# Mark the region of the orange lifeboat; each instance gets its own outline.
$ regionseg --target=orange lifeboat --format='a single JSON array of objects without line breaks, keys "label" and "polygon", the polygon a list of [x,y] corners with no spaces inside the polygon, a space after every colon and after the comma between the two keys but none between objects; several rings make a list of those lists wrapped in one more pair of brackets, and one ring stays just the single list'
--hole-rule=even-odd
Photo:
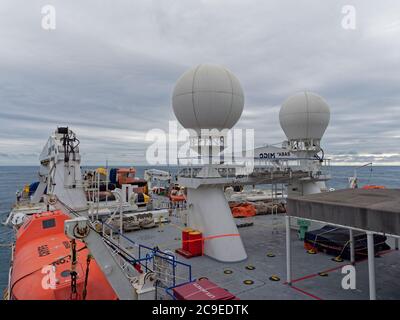
[{"label": "orange lifeboat", "polygon": [[171,189],[169,196],[171,201],[174,202],[181,202],[186,201],[186,196],[182,190],[173,189],[172,191]]},{"label": "orange lifeboat", "polygon": [[172,202],[181,202],[186,201],[186,199],[185,195],[170,195],[170,198]]},{"label": "orange lifeboat", "polygon": [[[71,243],[64,233],[64,223],[69,217],[61,211],[55,211],[32,215],[22,226],[18,231],[16,237],[16,242],[13,257],[13,264],[10,285],[10,298],[16,300],[58,300],[83,299],[83,293],[86,288],[86,300],[116,300],[117,296],[94,259],[88,259],[89,251],[83,242],[76,241],[77,264],[75,268],[76,276],[76,293],[72,294],[71,277]],[[85,275],[88,275],[87,281],[85,286]]]},{"label": "orange lifeboat", "polygon": [[366,185],[361,188],[365,190],[378,189],[386,189],[386,187],[385,186],[377,185]]},{"label": "orange lifeboat", "polygon": [[256,210],[253,204],[247,203],[241,203],[231,208],[231,210],[233,217],[238,218],[251,217],[256,215]]}]

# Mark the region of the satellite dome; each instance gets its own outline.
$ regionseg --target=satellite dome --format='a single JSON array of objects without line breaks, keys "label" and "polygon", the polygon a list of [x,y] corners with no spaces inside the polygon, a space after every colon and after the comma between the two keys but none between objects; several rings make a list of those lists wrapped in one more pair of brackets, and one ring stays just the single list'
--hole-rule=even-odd
[{"label": "satellite dome", "polygon": [[314,93],[308,92],[301,92],[290,97],[284,102],[280,109],[279,118],[281,127],[289,140],[307,140],[312,139],[317,140],[321,139],[329,123],[330,117],[330,109],[328,105],[322,97]]},{"label": "satellite dome", "polygon": [[176,117],[182,126],[188,129],[193,129],[197,131],[201,129],[217,129],[219,130],[232,128],[239,119],[242,113],[244,105],[244,94],[238,79],[227,69],[218,65],[202,64],[185,72],[178,80],[175,86],[172,99],[174,112]]}]

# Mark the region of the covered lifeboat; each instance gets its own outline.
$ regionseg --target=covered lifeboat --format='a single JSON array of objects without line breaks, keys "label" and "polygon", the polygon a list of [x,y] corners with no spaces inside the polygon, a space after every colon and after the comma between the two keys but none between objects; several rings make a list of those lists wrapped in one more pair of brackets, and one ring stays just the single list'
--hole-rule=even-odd
[{"label": "covered lifeboat", "polygon": [[[16,300],[75,300],[79,299],[96,300],[114,300],[118,298],[95,260],[91,258],[90,253],[83,242],[78,241],[74,244],[64,235],[64,223],[69,217],[61,211],[55,211],[32,215],[21,227],[17,233],[12,265],[9,298]],[[76,263],[74,269],[71,263],[71,246],[75,247]]]}]

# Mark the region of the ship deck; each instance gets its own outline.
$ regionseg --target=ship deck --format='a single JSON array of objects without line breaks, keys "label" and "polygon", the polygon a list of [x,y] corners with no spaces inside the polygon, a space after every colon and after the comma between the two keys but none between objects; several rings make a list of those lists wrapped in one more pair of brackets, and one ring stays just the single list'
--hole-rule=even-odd
[{"label": "ship deck", "polygon": [[[241,299],[315,300],[313,299],[354,300],[369,299],[368,276],[368,265],[366,260],[357,262],[356,266],[356,289],[344,290],[341,285],[342,280],[345,275],[341,273],[341,268],[350,261],[340,263],[332,261],[332,256],[322,253],[312,255],[307,253],[303,246],[303,242],[297,239],[296,231],[292,230],[293,285],[289,286],[285,284],[286,274],[285,229],[283,215],[274,216],[266,215],[243,219],[236,219],[236,222],[253,222],[252,226],[238,228],[249,258],[244,261],[236,263],[222,263],[208,257],[204,256],[187,259],[177,254],[178,260],[192,265],[193,278],[205,277],[234,294]],[[392,249],[385,252],[375,259],[377,299],[400,299],[400,267],[399,263],[400,251],[394,249],[394,238],[388,238],[387,242]],[[152,247],[157,246],[162,250],[169,250],[173,251],[181,246],[181,225],[178,218],[172,217],[170,222],[156,228],[131,232],[124,235],[136,242]],[[269,278],[274,275],[278,276],[281,280],[272,282]],[[178,280],[184,281],[185,275],[178,274]],[[247,265],[255,266],[254,270],[245,269]],[[244,280],[252,280],[253,284],[245,284]],[[325,272],[328,276],[319,276],[320,272]],[[223,273],[227,269],[232,270],[230,274]],[[267,257],[270,252],[275,257]]]}]

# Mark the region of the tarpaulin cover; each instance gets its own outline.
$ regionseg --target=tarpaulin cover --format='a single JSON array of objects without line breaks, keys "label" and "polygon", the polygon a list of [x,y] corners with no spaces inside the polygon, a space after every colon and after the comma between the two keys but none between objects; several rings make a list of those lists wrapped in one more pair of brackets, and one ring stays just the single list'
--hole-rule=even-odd
[{"label": "tarpaulin cover", "polygon": [[[305,235],[305,243],[312,247],[317,249],[317,251],[322,251],[332,255],[339,256],[344,259],[350,259],[350,253],[349,230],[344,228],[340,228],[327,225],[320,229],[306,232]],[[355,247],[355,258],[358,260],[366,258],[368,253],[367,246],[367,238],[366,233],[358,231],[353,231]],[[374,234],[375,253],[381,251],[388,250],[391,248],[386,243],[387,237],[382,235]]]}]

